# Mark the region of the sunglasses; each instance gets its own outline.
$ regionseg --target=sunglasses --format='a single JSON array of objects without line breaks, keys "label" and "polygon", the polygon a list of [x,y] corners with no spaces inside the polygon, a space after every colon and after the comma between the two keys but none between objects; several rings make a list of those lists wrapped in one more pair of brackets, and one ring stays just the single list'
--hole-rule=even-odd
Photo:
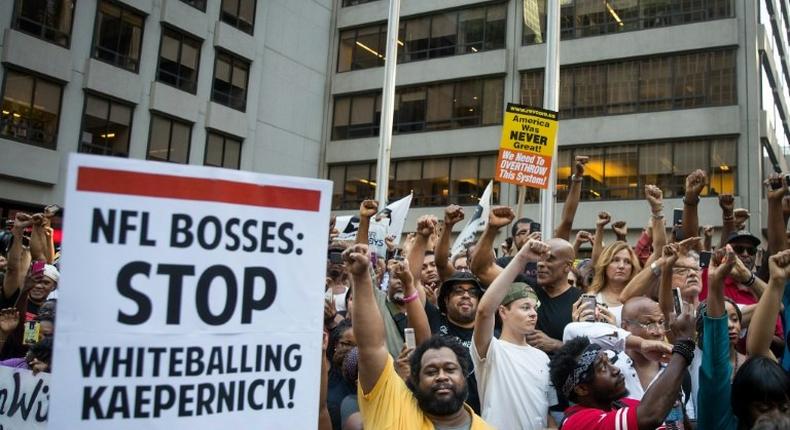
[{"label": "sunglasses", "polygon": [[737,254],[741,254],[745,252],[752,256],[756,255],[757,251],[758,250],[754,247],[750,246],[734,245],[733,247],[732,245],[733,251]]}]

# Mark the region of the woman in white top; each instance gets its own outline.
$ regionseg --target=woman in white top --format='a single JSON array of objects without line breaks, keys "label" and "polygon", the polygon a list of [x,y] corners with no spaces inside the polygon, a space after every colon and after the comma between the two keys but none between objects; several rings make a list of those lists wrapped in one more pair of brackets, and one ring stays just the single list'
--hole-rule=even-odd
[{"label": "woman in white top", "polygon": [[595,273],[588,293],[595,294],[597,302],[605,304],[616,319],[616,326],[620,328],[621,322],[622,304],[620,300],[620,295],[627,284],[641,269],[638,259],[634,251],[626,242],[617,241],[607,246],[602,252],[595,264]]}]

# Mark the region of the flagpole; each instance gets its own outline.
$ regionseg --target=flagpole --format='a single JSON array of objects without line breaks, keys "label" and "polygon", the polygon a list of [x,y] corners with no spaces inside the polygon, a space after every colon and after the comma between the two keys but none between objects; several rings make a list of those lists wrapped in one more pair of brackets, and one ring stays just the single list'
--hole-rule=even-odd
[{"label": "flagpole", "polygon": [[400,0],[390,0],[388,20],[384,83],[383,85],[382,106],[379,133],[379,149],[377,161],[376,188],[376,198],[381,208],[386,207],[388,195],[389,174],[394,107],[394,97],[396,74],[397,52],[397,44],[399,29],[399,18]]},{"label": "flagpole", "polygon": [[[544,108],[553,111],[558,111],[559,87],[559,60],[560,38],[560,0],[548,0],[547,7],[546,66],[544,76]],[[543,238],[551,238],[554,230],[554,211],[556,192],[556,173],[558,145],[555,143],[554,147],[547,189],[543,189],[540,194],[541,210],[542,234]]]}]

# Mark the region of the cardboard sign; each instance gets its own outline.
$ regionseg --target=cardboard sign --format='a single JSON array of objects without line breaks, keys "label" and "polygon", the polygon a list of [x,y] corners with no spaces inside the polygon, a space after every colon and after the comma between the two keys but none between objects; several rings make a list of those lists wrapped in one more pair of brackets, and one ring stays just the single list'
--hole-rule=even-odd
[{"label": "cardboard sign", "polygon": [[40,373],[34,376],[30,370],[0,366],[0,429],[7,430],[43,430],[47,428],[47,415],[49,410],[50,374],[46,373]]},{"label": "cardboard sign", "polygon": [[557,136],[557,113],[542,109],[509,103],[504,116],[503,129],[496,169],[496,180],[536,188],[547,188]]},{"label": "cardboard sign", "polygon": [[223,169],[80,155],[71,155],[68,168],[64,236],[52,381],[50,423],[65,429],[246,429],[315,428],[317,423],[323,310],[323,288],[325,271],[331,186],[330,181],[266,175]]}]

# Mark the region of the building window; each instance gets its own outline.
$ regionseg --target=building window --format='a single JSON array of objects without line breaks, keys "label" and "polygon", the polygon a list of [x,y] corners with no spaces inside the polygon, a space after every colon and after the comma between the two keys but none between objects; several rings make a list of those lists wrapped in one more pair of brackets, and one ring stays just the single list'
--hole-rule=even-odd
[{"label": "building window", "polygon": [[201,11],[205,12],[206,8],[206,0],[181,0],[181,2],[185,3]]},{"label": "building window", "polygon": [[[398,63],[504,48],[506,4],[500,3],[494,5],[450,11],[434,15],[401,20],[398,42]],[[354,29],[341,31],[338,58],[338,72],[363,69],[384,65],[387,27],[385,23]]]},{"label": "building window", "polygon": [[[420,160],[393,160],[391,164],[389,186],[389,200],[395,200],[414,192],[413,207],[444,206],[449,204],[476,205],[485,188],[494,175],[497,154],[463,156],[447,158],[432,158]],[[332,206],[333,210],[358,208],[362,200],[374,197],[376,190],[376,163],[357,163],[355,164],[329,166],[329,179],[334,182]],[[492,202],[499,203],[500,184],[495,182],[493,186]]]},{"label": "building window", "polygon": [[204,161],[204,165],[211,166],[235,169],[239,169],[240,163],[242,141],[238,139],[215,133],[209,131],[208,135]]},{"label": "building window", "polygon": [[196,89],[200,56],[201,41],[195,38],[169,28],[164,28],[161,42],[157,80],[194,94]]},{"label": "building window", "polygon": [[191,124],[155,114],[152,114],[147,159],[161,161],[165,161],[184,164],[188,164],[188,159],[191,137]]},{"label": "building window", "polygon": [[[560,98],[559,102],[560,116],[564,119],[618,114],[736,104],[735,50],[716,50],[605,63],[578,65],[562,67],[560,73]],[[543,106],[543,70],[522,72],[521,79],[521,103],[534,106]]]},{"label": "building window", "polygon": [[[499,124],[502,117],[504,83],[502,78],[485,78],[396,89],[393,132],[400,133],[439,130]],[[337,140],[377,136],[379,131],[381,108],[381,96],[377,92],[350,96],[335,97],[332,140]]]},{"label": "building window", "polygon": [[342,3],[342,7],[345,7],[357,5],[367,3],[374,1],[378,1],[376,0],[343,0]]},{"label": "building window", "polygon": [[256,0],[222,0],[220,16],[220,20],[240,30],[249,34],[253,34],[256,4]]},{"label": "building window", "polygon": [[90,94],[85,96],[85,103],[82,124],[82,129],[79,148],[79,152],[92,154],[128,157],[133,108],[130,104],[121,103],[105,97]]},{"label": "building window", "polygon": [[127,7],[104,0],[99,5],[94,40],[93,57],[131,71],[138,72],[143,28],[145,16]]},{"label": "building window", "polygon": [[246,97],[250,64],[248,61],[227,53],[217,52],[215,63],[215,67],[212,94],[212,100],[219,103],[241,111],[245,111],[246,105]]},{"label": "building window", "polygon": [[74,0],[42,0],[34,1],[16,0],[15,9],[14,28],[18,30],[61,46],[68,47],[70,39],[73,20]]},{"label": "building window", "polygon": [[51,149],[56,148],[62,92],[62,85],[53,81],[40,77],[12,70],[6,70],[3,85],[2,115],[0,115],[0,135],[29,144]]},{"label": "building window", "polygon": [[642,199],[645,185],[652,184],[662,189],[665,198],[679,198],[685,195],[685,176],[699,168],[707,172],[709,184],[703,190],[701,195],[736,194],[737,152],[737,137],[732,137],[656,142],[646,142],[611,145],[600,145],[569,148],[561,148],[558,153],[557,189],[559,201],[566,198],[575,155],[591,156],[582,181],[581,200],[605,200]]},{"label": "building window", "polygon": [[[615,33],[699,22],[733,17],[732,0],[608,0],[604,1],[582,0],[570,0],[561,2],[560,13],[561,39],[571,39]],[[522,44],[539,44],[545,42],[546,28],[546,0],[524,0]]]}]

